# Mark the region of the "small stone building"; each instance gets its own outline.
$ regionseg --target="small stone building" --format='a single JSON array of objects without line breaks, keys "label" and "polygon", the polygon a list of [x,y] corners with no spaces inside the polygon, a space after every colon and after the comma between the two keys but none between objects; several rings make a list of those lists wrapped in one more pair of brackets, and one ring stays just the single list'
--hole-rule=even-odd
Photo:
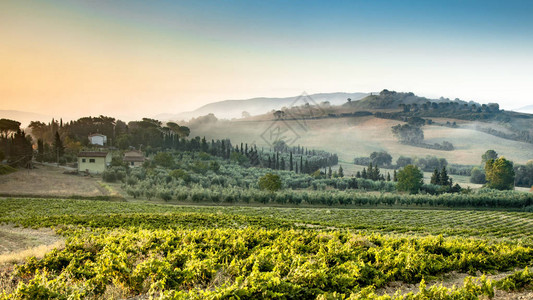
[{"label": "small stone building", "polygon": [[137,167],[142,166],[142,165],[146,159],[141,151],[133,150],[131,150],[124,153],[123,161],[129,165],[131,167]]},{"label": "small stone building", "polygon": [[106,167],[110,165],[112,157],[110,152],[94,151],[83,151],[78,153],[78,172],[85,172],[93,174],[100,174],[105,171]]}]

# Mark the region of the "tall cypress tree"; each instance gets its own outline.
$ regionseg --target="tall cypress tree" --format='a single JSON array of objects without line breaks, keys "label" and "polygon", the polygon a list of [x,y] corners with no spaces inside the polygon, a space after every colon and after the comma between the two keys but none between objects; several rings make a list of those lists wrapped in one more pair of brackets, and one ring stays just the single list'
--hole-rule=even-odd
[{"label": "tall cypress tree", "polygon": [[54,155],[56,155],[57,159],[63,156],[64,154],[64,150],[65,150],[59,134],[58,131],[56,131],[54,140],[53,147]]},{"label": "tall cypress tree", "polygon": [[293,154],[291,150],[289,160],[289,170],[292,171],[293,171]]},{"label": "tall cypress tree", "polygon": [[440,177],[439,184],[443,186],[449,185],[450,183],[450,179],[447,173],[446,167],[444,165],[440,173]]},{"label": "tall cypress tree", "polygon": [[343,170],[342,165],[339,166],[338,175],[341,179],[342,178],[344,177],[344,173]]},{"label": "tall cypress tree", "polygon": [[431,184],[438,185],[440,184],[440,173],[437,168],[435,168],[430,181]]}]

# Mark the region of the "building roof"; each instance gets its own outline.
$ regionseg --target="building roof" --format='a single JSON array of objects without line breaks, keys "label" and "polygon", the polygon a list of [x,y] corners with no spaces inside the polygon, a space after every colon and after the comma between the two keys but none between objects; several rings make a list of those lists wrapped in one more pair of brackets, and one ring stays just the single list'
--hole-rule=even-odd
[{"label": "building roof", "polygon": [[108,154],[108,152],[96,151],[82,151],[78,153],[78,157],[106,157]]},{"label": "building roof", "polygon": [[128,162],[144,162],[145,160],[145,158],[140,156],[125,156],[123,159],[123,161]]},{"label": "building roof", "polygon": [[141,156],[139,157],[144,157],[143,153],[137,150],[129,150],[131,151],[126,151],[124,154],[125,157],[137,157]]},{"label": "building roof", "polygon": [[89,137],[98,136],[107,137],[105,135],[98,133],[93,133],[95,134],[90,134]]}]

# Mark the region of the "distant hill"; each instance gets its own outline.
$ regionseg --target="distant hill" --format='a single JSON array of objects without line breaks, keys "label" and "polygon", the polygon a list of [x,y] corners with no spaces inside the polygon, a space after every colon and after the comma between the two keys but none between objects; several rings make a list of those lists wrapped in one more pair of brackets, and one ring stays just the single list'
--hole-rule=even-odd
[{"label": "distant hill", "polygon": [[[268,98],[264,97],[241,100],[227,100],[211,103],[203,106],[193,111],[176,114],[160,114],[154,117],[159,120],[186,120],[211,113],[215,114],[216,118],[223,118],[227,119],[236,118],[241,118],[244,110],[251,115],[255,115],[264,114],[272,110],[278,110],[284,107],[290,107],[300,96],[293,97],[279,98]],[[347,102],[348,97],[353,101],[358,100],[368,95],[368,93],[322,93],[309,95],[310,99],[318,104],[327,100],[332,105],[341,105]],[[302,103],[298,103],[300,106]]]},{"label": "distant hill", "polygon": [[31,121],[35,121],[50,122],[53,117],[47,115],[29,112],[18,111],[14,110],[0,110],[0,118],[15,120],[19,122],[21,122],[21,127],[24,128],[28,126]]},{"label": "distant hill", "polygon": [[404,93],[386,90],[384,90],[379,93],[374,93],[363,98],[358,101],[353,101],[343,104],[343,107],[351,107],[359,109],[399,109],[400,104],[411,105],[415,104],[420,106],[428,102],[442,103],[445,102],[453,102],[462,105],[466,104],[480,106],[480,104],[472,101],[468,102],[459,99],[451,100],[446,98],[432,99],[418,96],[411,92]]},{"label": "distant hill", "polygon": [[518,109],[514,109],[514,111],[519,112],[531,114],[533,114],[533,105],[529,105]]}]

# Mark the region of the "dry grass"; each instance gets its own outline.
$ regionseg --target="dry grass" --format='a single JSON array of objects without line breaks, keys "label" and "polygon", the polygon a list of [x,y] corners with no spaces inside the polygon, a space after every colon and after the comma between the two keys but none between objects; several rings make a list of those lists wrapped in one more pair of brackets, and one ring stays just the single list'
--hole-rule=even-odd
[{"label": "dry grass", "polygon": [[16,195],[36,195],[57,196],[61,197],[74,195],[87,196],[102,196],[108,194],[107,190],[97,183],[97,178],[63,174],[64,169],[50,166],[37,166],[37,169],[29,170],[22,170],[6,175],[0,176],[0,190],[3,194]]},{"label": "dry grass", "polygon": [[46,245],[41,245],[23,250],[19,251],[11,252],[0,255],[0,265],[5,264],[14,264],[23,262],[30,257],[43,258],[46,253],[54,249],[58,248],[58,249],[62,248],[66,245],[63,240],[59,240],[52,244]]}]

